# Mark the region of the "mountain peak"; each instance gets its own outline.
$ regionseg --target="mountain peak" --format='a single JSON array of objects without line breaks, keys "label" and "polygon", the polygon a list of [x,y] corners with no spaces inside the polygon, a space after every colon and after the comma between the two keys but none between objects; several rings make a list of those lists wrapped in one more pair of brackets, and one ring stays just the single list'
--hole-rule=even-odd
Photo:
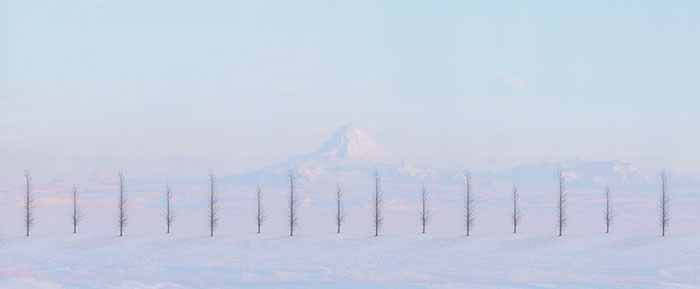
[{"label": "mountain peak", "polygon": [[317,157],[328,158],[336,158],[344,160],[363,161],[384,161],[388,159],[388,152],[373,139],[369,133],[365,130],[357,125],[349,124],[338,129],[324,144],[311,154]]},{"label": "mountain peak", "polygon": [[324,144],[314,151],[308,154],[293,157],[286,161],[265,168],[260,172],[252,172],[266,174],[270,173],[277,174],[286,174],[287,169],[293,169],[301,176],[309,180],[313,180],[323,176],[358,175],[362,171],[370,170],[378,165],[386,165],[391,159],[388,151],[378,144],[367,131],[356,125],[345,125],[336,131]]}]

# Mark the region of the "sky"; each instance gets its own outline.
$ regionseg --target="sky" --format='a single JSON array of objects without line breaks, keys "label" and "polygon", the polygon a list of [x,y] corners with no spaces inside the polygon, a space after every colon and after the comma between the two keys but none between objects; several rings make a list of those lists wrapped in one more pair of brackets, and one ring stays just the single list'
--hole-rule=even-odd
[{"label": "sky", "polygon": [[651,172],[663,167],[679,174],[700,175],[699,113],[700,39],[700,3],[696,1],[193,1],[18,1],[0,1],[0,177],[20,179],[25,168],[47,175],[67,175],[121,167],[141,175],[189,175],[215,168],[225,175],[250,171],[317,148],[338,128],[350,122],[364,127],[397,156],[423,166],[452,168],[501,169],[519,164],[577,159],[626,161]]}]

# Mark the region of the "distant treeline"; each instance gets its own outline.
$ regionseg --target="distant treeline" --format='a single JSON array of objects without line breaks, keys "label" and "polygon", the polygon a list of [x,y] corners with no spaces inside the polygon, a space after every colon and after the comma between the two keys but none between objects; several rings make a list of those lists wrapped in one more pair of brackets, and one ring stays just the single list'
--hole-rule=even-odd
[{"label": "distant treeline", "polygon": [[[471,174],[466,170],[462,173],[464,190],[463,209],[463,222],[465,235],[469,236],[475,224],[475,193],[473,188]],[[567,196],[564,173],[558,170],[555,199],[556,213],[554,220],[558,236],[562,236],[568,222],[567,207]],[[294,170],[290,169],[288,175],[288,184],[286,222],[289,229],[289,237],[294,235],[299,219],[299,197],[296,187],[296,178]],[[374,185],[371,191],[372,207],[371,213],[374,236],[379,236],[383,226],[383,210],[384,204],[381,177],[376,169],[373,176]],[[669,208],[670,198],[668,188],[668,180],[665,170],[660,170],[658,217],[661,237],[666,235],[670,221]],[[206,225],[210,236],[214,236],[219,221],[216,179],[214,172],[210,170],[207,197],[207,216]],[[23,197],[23,221],[26,232],[26,237],[30,235],[35,220],[33,184],[30,172],[26,169]],[[127,204],[126,179],[121,169],[118,173],[117,223],[120,237],[123,236],[128,223]],[[601,204],[603,211],[604,233],[610,233],[615,217],[613,191],[607,184],[602,191],[605,200]],[[335,198],[333,219],[337,234],[341,234],[341,229],[347,217],[345,210],[342,187],[338,182],[336,189],[333,193]],[[509,218],[512,228],[512,233],[516,234],[523,215],[520,205],[520,196],[517,186],[513,185],[511,194]],[[173,190],[166,182],[164,190],[164,217],[165,233],[169,234],[174,223],[176,214],[172,203],[173,197]],[[425,234],[432,217],[429,201],[429,191],[423,183],[420,192],[420,216],[421,233]],[[80,207],[80,193],[74,182],[71,192],[71,206],[70,217],[73,233],[76,234],[83,216]],[[266,220],[264,206],[264,195],[262,189],[258,184],[256,192],[254,218],[259,235]]]}]

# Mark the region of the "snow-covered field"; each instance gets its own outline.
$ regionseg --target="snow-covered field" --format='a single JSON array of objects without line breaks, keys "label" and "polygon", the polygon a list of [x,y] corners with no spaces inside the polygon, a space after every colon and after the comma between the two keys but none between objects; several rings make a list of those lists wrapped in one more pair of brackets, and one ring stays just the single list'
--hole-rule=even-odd
[{"label": "snow-covered field", "polygon": [[[375,152],[380,150],[364,131],[346,126],[316,151],[246,174],[232,176],[223,174],[218,184],[220,223],[214,237],[207,237],[206,218],[207,180],[201,176],[182,180],[170,180],[174,191],[175,221],[172,234],[166,236],[163,215],[164,179],[127,177],[128,223],[125,237],[117,237],[115,171],[80,180],[82,221],[75,236],[69,221],[71,179],[35,173],[36,220],[30,237],[23,237],[23,179],[6,177],[0,184],[0,288],[700,288],[700,231],[698,179],[691,176],[671,176],[671,225],[668,237],[660,237],[658,222],[658,176],[640,174],[631,164],[615,161],[571,161],[528,165],[501,172],[478,172],[474,174],[476,226],[471,237],[463,236],[463,181],[456,170],[412,167],[406,163],[382,163]],[[554,205],[557,169],[566,175],[568,202],[568,224],[564,237],[556,237]],[[370,223],[374,169],[382,173],[385,216],[381,237],[373,237]],[[299,225],[294,237],[287,236],[287,171],[290,167],[298,173]],[[333,218],[336,183],[342,183],[348,216],[342,234],[336,236]],[[519,186],[524,216],[517,235],[510,234],[510,191],[514,183]],[[607,182],[612,186],[615,217],[611,234],[603,234],[603,188]],[[265,190],[264,207],[267,218],[260,235],[255,234],[253,191],[259,182]],[[422,182],[428,187],[431,218],[426,235],[420,235],[418,191]]]},{"label": "snow-covered field", "polygon": [[556,236],[515,235],[465,236],[399,235],[378,237],[337,235],[296,236],[292,237],[260,235],[200,237],[150,234],[124,237],[77,235],[20,237],[0,240],[0,288],[700,288],[700,234],[677,235],[662,237],[651,235],[609,234]]}]

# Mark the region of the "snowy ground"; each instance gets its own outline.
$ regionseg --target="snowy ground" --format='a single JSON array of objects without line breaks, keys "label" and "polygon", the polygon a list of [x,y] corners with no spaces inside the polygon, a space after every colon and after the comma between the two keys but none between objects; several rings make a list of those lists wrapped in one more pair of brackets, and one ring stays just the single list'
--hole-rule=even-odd
[{"label": "snowy ground", "polygon": [[[124,237],[116,237],[116,171],[77,181],[81,191],[80,207],[83,216],[78,235],[65,234],[73,230],[70,222],[72,178],[55,178],[48,172],[37,172],[34,177],[35,199],[35,220],[31,237],[24,237],[23,174],[0,178],[0,288],[661,288],[700,288],[700,179],[687,176],[671,176],[671,226],[666,237],[661,238],[658,223],[659,176],[639,174],[632,165],[614,161],[572,161],[529,165],[498,173],[474,173],[476,226],[471,237],[463,237],[463,181],[456,170],[427,170],[427,177],[405,165],[383,167],[382,178],[384,228],[380,237],[372,237],[371,218],[374,164],[357,165],[352,156],[369,142],[346,142],[366,137],[356,132],[333,138],[317,152],[292,159],[273,170],[230,177],[222,176],[217,184],[219,225],[216,236],[210,239],[206,225],[208,182],[205,174],[190,179],[169,181],[174,193],[175,222],[172,235],[164,235],[164,189],[167,178],[148,179],[135,173],[127,181],[129,223]],[[286,171],[293,163],[300,177],[296,187],[300,199],[298,232],[294,237],[288,237],[287,216],[288,187]],[[557,170],[566,172],[567,226],[564,237],[555,237],[555,199],[558,188]],[[422,182],[428,187],[431,221],[426,235],[419,235],[419,193]],[[337,183],[342,184],[347,217],[342,234],[337,236],[333,217]],[[510,234],[511,190],[516,183],[520,191],[520,208],[524,214],[518,235]],[[612,206],[616,217],[610,234],[603,234],[604,184],[610,184],[614,194]],[[254,194],[258,182],[262,182],[266,219],[262,235],[256,235]]]},{"label": "snowy ground", "polygon": [[565,237],[503,234],[470,236],[394,235],[375,237],[354,235],[305,235],[292,237],[261,235],[198,237],[179,235],[144,234],[119,237],[87,235],[73,235],[18,237],[0,240],[0,288],[7,288],[700,288],[700,235],[694,234],[660,237],[651,235],[613,234],[569,235]]}]

